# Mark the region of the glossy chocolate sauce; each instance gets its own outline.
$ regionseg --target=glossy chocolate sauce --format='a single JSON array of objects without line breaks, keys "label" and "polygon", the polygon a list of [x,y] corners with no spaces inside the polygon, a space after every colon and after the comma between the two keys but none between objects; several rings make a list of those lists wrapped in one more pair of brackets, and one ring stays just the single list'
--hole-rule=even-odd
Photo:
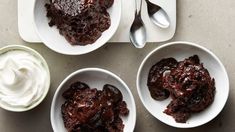
[{"label": "glossy chocolate sauce", "polygon": [[119,116],[127,116],[129,112],[126,102],[123,99],[122,93],[114,86],[109,84],[104,85],[102,90],[98,90],[95,88],[90,88],[87,84],[80,82],[74,82],[68,90],[64,92],[62,96],[66,99],[65,103],[62,105],[61,110],[65,126],[69,132],[122,132],[124,128],[123,120]]},{"label": "glossy chocolate sauce", "polygon": [[173,100],[169,104],[164,112],[169,115],[173,116],[176,122],[185,123],[192,113],[200,112],[206,108],[212,103],[214,99],[215,89],[215,81],[211,78],[209,73],[207,69],[205,69],[202,63],[201,64],[198,55],[194,55],[182,61],[178,62],[174,58],[169,58],[163,59],[154,65],[150,70],[148,78],[148,87],[150,91],[152,97],[157,100],[161,100],[166,99],[170,95]]},{"label": "glossy chocolate sauce", "polygon": [[113,0],[54,0],[54,1],[47,4],[45,6],[47,10],[47,17],[50,18],[49,26],[54,26],[54,25],[59,29],[59,33],[64,36],[69,43],[73,45],[85,45],[94,43],[101,35],[102,33],[110,27],[111,22],[109,14],[106,10],[113,5]]}]

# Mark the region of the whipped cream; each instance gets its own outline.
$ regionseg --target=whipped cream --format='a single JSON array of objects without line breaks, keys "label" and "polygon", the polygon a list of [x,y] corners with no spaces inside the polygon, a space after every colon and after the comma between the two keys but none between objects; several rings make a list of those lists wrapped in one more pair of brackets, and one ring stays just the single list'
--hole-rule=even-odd
[{"label": "whipped cream", "polygon": [[30,53],[26,51],[22,50],[18,49],[20,50],[10,50],[4,53],[0,54],[0,102],[6,106],[12,107],[15,108],[25,108],[30,106],[36,102],[43,96],[44,92],[47,88],[50,80],[48,76],[49,72],[39,57],[35,56]]}]

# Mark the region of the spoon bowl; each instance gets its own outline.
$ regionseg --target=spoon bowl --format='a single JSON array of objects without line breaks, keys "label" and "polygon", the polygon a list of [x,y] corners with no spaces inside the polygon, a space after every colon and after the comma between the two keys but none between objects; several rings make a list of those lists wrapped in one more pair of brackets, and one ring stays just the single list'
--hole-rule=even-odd
[{"label": "spoon bowl", "polygon": [[133,45],[137,48],[143,48],[145,46],[146,40],[146,30],[142,20],[140,16],[136,16],[138,17],[135,17],[134,21],[130,29],[130,39]]},{"label": "spoon bowl", "polygon": [[[136,9],[135,10],[135,17],[130,29],[130,40],[133,45],[137,48],[143,48],[145,46],[146,42],[146,29],[141,17],[141,10],[142,4],[142,0],[140,0],[139,7],[137,2],[135,2]],[[138,6],[139,8],[139,9],[137,8]]]},{"label": "spoon bowl", "polygon": [[152,3],[148,0],[146,0],[147,5],[147,9],[150,20],[156,25],[162,28],[168,28],[170,25],[170,20],[168,15],[164,9],[163,9],[158,5]]}]

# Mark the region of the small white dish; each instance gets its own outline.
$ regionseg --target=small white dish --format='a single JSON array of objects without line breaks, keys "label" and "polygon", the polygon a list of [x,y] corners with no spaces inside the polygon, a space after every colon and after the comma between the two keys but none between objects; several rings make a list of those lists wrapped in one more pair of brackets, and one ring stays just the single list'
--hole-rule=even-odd
[{"label": "small white dish", "polygon": [[[162,122],[168,125],[179,128],[190,128],[199,126],[204,124],[210,121],[214,118],[220,113],[224,106],[227,100],[229,93],[229,81],[228,76],[226,70],[221,62],[212,52],[205,48],[196,44],[189,42],[173,42],[161,46],[155,49],[147,55],[141,64],[138,71],[136,84],[139,96],[146,109],[155,117]],[[147,85],[147,79],[149,71],[152,66],[159,61],[164,58],[172,57],[179,61],[191,56],[193,55],[198,55],[201,63],[203,63],[204,67],[208,69],[211,77],[215,79],[215,84],[216,90],[214,100],[211,105],[201,112],[199,113],[192,114],[190,118],[188,119],[186,123],[177,123],[172,116],[167,115],[163,112],[171,100],[170,96],[168,99],[161,101],[154,100],[150,95]]]},{"label": "small white dish", "polygon": [[51,110],[51,115],[50,115],[52,127],[55,132],[66,132],[66,127],[65,129],[64,125],[61,112],[61,107],[65,100],[62,96],[62,93],[69,88],[69,87],[73,82],[80,81],[85,83],[89,85],[90,87],[95,88],[101,90],[105,84],[110,84],[116,86],[121,92],[123,96],[123,100],[126,101],[128,109],[129,109],[129,113],[127,117],[122,117],[123,122],[125,126],[124,127],[124,131],[127,132],[133,132],[135,126],[136,118],[136,108],[134,99],[132,94],[130,90],[124,81],[123,81],[116,75],[115,74],[103,69],[95,68],[84,68],[86,69],[81,69],[74,72],[65,78],[61,83],[57,89],[55,93],[52,101]]},{"label": "small white dish", "polygon": [[55,26],[51,27],[48,24],[50,19],[46,17],[47,12],[45,6],[46,3],[49,3],[49,0],[35,0],[34,9],[34,21],[36,29],[37,32],[41,40],[46,46],[54,51],[62,54],[71,55],[79,55],[88,53],[97,49],[106,43],[113,36],[117,29],[119,25],[121,17],[121,0],[114,0],[113,6],[108,9],[108,13],[110,14],[111,22],[111,26],[105,31],[104,31],[99,39],[97,39],[95,43],[86,45],[87,46],[72,45],[66,41],[65,37],[59,34],[59,30]]},{"label": "small white dish", "polygon": [[[37,96],[35,100],[29,106],[21,107],[20,106],[14,107],[3,102],[2,101],[0,97],[0,107],[1,107],[6,110],[14,112],[22,112],[30,110],[34,108],[40,104],[43,101],[47,94],[49,90],[50,86],[50,75],[49,68],[44,58],[36,51],[28,47],[21,45],[9,45],[1,48],[0,49],[0,56],[8,52],[15,51],[23,51],[27,53],[27,55],[29,54],[33,56],[39,60],[38,64],[40,64],[40,66],[44,68],[43,71],[42,75],[46,75],[45,76],[42,80],[39,80],[37,84],[35,81],[32,85],[38,85],[33,88],[38,87],[39,87],[40,84],[43,85],[43,89],[42,93],[40,92],[40,96]],[[29,91],[31,89],[28,88],[32,88],[31,85],[24,84],[22,84],[24,80],[24,79],[20,80],[20,85],[18,81],[15,85],[18,86],[27,86],[28,90],[28,91],[24,91],[28,93],[23,97],[25,97],[26,95],[31,96],[35,93],[35,90]],[[32,63],[36,63],[34,61],[30,62],[28,61],[30,60],[25,60],[25,63],[27,63],[29,68],[31,65],[32,67],[31,68],[35,70],[36,67],[34,65],[32,66]],[[18,93],[10,93],[12,92],[7,93],[12,95],[10,97],[14,98],[14,95],[16,99],[17,98],[19,98],[15,96],[20,96],[16,94]],[[15,87],[19,89],[18,90],[15,91],[17,92],[23,92],[19,90],[22,87]],[[7,86],[11,87],[11,83],[9,83],[10,85],[5,86],[7,87]],[[34,76],[36,80],[40,78],[38,78]],[[45,82],[41,81],[44,80],[43,79],[47,81]],[[16,80],[18,80],[14,78],[14,82]],[[30,79],[31,78],[27,78],[25,79]],[[40,90],[37,89],[37,91],[40,91]],[[2,83],[3,83],[2,79],[1,82]],[[43,84],[40,83],[43,82]],[[7,91],[9,90],[4,90]],[[23,59],[22,61],[24,61]],[[28,74],[30,74],[29,72]],[[35,94],[34,96],[36,96]],[[20,97],[19,99],[21,99]]]}]

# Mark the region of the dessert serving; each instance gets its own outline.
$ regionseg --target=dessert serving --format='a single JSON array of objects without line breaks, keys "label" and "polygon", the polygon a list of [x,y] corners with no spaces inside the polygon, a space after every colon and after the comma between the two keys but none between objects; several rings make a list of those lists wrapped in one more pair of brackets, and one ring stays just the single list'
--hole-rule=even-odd
[{"label": "dessert serving", "polygon": [[165,99],[171,96],[172,100],[163,113],[173,116],[176,122],[185,123],[192,113],[196,113],[201,111],[205,109],[213,102],[215,94],[215,83],[214,79],[210,77],[210,75],[208,71],[203,65],[200,61],[198,56],[194,55],[182,61],[177,62],[174,58],[166,58],[161,60],[151,67],[148,77],[147,84],[152,98],[160,101]]},{"label": "dessert serving", "polygon": [[104,85],[102,91],[95,88],[90,88],[87,84],[78,81],[71,84],[70,86],[62,95],[66,100],[61,107],[61,111],[65,127],[70,132],[78,131],[79,132],[93,132],[91,131],[98,132],[122,132],[124,128],[123,122],[120,116],[127,116],[129,112],[127,105],[125,101],[123,101],[123,97],[121,91],[113,85],[107,84]]},{"label": "dessert serving", "polygon": [[65,38],[70,44],[75,45],[85,45],[94,43],[101,35],[102,33],[103,32],[109,28],[111,24],[111,20],[109,14],[106,9],[110,8],[113,4],[114,0],[59,0],[55,0],[45,5],[45,6],[47,10],[47,17],[50,18],[49,26],[55,26],[59,29],[59,33],[65,37]]}]

